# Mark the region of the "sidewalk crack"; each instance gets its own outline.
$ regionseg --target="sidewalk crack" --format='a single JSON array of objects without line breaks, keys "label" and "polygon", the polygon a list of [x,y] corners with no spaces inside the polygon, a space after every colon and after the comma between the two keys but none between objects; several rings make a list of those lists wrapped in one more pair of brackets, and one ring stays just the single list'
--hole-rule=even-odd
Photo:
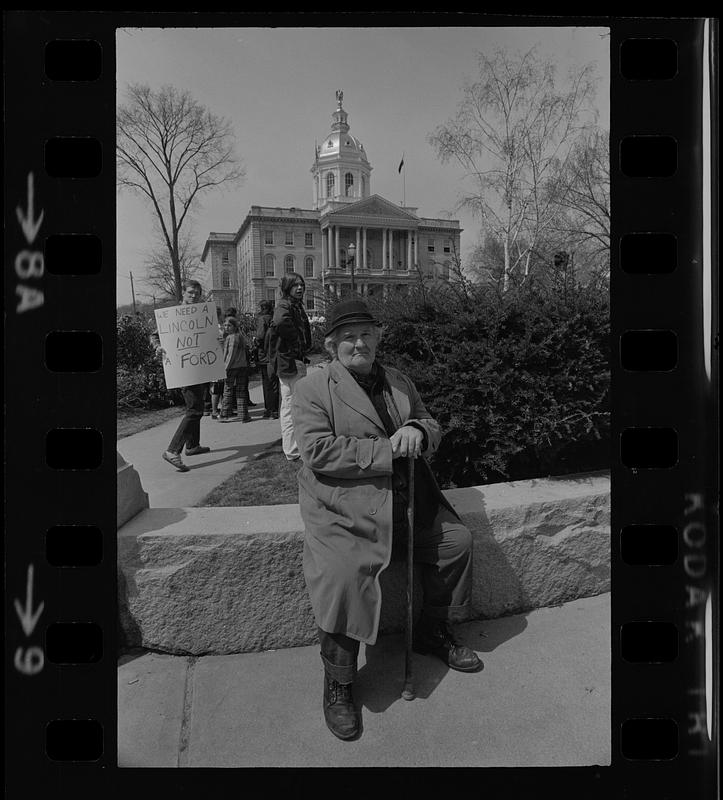
[{"label": "sidewalk crack", "polygon": [[178,767],[187,767],[189,763],[189,754],[190,732],[194,687],[194,681],[195,667],[199,657],[190,656],[187,661],[187,666],[185,679],[183,705],[179,740],[178,763]]}]

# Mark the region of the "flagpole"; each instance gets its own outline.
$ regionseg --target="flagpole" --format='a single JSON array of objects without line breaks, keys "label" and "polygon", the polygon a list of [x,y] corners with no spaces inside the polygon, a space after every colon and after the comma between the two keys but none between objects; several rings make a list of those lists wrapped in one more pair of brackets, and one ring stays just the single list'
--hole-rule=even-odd
[{"label": "flagpole", "polygon": [[405,154],[403,151],[402,159],[400,165],[400,171],[402,171],[403,179],[403,202],[402,204],[404,208],[406,205],[406,171]]}]

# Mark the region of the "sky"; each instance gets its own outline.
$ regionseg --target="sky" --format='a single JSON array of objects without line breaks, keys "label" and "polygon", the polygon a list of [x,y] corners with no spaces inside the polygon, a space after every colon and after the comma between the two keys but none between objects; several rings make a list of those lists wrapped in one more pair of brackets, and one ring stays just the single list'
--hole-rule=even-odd
[{"label": "sky", "polygon": [[[209,232],[236,232],[252,205],[311,208],[314,147],[329,132],[337,88],[342,90],[351,133],[362,142],[372,167],[371,192],[401,205],[406,189],[406,205],[417,207],[419,216],[459,219],[462,229],[462,261],[478,241],[479,222],[467,213],[453,210],[464,187],[461,169],[452,164],[442,165],[428,141],[429,134],[455,114],[465,78],[477,74],[477,52],[501,49],[524,52],[537,45],[540,56],[554,58],[561,80],[569,70],[593,62],[598,79],[596,102],[601,127],[609,128],[609,38],[605,27],[560,27],[298,28],[129,28],[117,30],[117,101],[123,104],[128,83],[145,83],[156,89],[167,83],[186,91],[213,113],[231,121],[235,136],[235,150],[247,173],[242,184],[204,195],[192,222],[193,245],[200,255]],[[131,271],[137,302],[150,302],[152,290],[143,284],[145,254],[154,242],[153,212],[141,198],[124,190],[117,195],[117,305],[131,303]],[[404,153],[405,182],[397,169]]]}]

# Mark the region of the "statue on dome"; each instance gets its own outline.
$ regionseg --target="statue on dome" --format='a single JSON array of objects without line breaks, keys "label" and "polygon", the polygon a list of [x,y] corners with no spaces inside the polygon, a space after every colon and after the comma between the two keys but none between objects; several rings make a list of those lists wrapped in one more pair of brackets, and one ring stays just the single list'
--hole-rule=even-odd
[{"label": "statue on dome", "polygon": [[336,90],[336,99],[338,103],[338,106],[341,107],[343,100],[343,91],[341,90]]}]

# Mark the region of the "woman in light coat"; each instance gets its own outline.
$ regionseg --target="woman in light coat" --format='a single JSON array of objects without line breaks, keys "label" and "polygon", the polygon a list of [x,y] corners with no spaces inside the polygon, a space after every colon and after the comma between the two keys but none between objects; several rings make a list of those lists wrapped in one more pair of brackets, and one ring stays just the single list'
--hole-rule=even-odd
[{"label": "woman in light coat", "polygon": [[423,565],[424,609],[414,633],[414,650],[439,656],[449,667],[466,672],[478,671],[483,665],[474,652],[455,641],[448,623],[466,618],[469,606],[471,570],[471,535],[442,494],[424,457],[436,451],[442,436],[438,424],[429,415],[412,381],[401,372],[374,361],[381,328],[362,301],[345,301],[333,308],[325,342],[333,360],[326,369],[317,370],[298,382],[293,399],[294,428],[303,466],[299,473],[299,505],[305,525],[304,574],[318,628],[325,674],[323,707],[328,728],[341,739],[357,738],[361,722],[353,703],[352,689],[360,641],[372,646],[377,638],[382,597],[378,578],[396,551],[406,545],[407,456],[415,460],[415,561]]}]

